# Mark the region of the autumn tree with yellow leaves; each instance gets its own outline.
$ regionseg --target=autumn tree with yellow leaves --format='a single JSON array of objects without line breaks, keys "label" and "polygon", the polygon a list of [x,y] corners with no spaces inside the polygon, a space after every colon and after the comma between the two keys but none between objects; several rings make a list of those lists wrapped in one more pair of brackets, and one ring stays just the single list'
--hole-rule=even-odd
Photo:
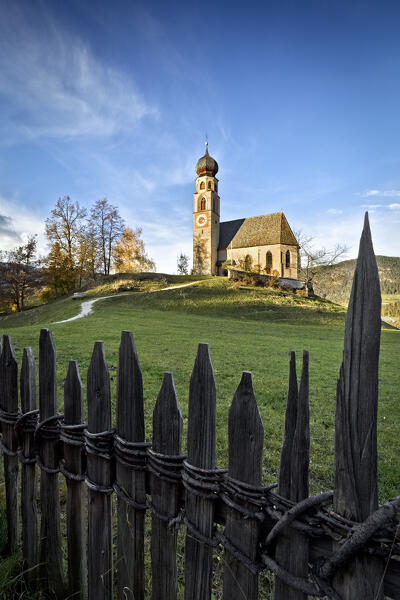
[{"label": "autumn tree with yellow leaves", "polygon": [[115,245],[113,253],[114,268],[117,273],[132,273],[148,271],[155,271],[155,262],[148,257],[144,247],[144,243],[141,237],[142,229],[138,227],[134,230],[125,226],[120,240]]}]

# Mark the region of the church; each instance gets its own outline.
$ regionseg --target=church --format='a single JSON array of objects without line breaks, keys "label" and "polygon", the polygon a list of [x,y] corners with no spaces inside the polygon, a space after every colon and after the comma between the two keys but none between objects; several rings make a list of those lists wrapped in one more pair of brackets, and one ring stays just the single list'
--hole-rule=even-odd
[{"label": "church", "polygon": [[198,274],[225,275],[223,265],[226,261],[233,265],[244,265],[247,270],[252,268],[287,279],[297,280],[299,267],[299,246],[283,212],[220,222],[220,200],[216,175],[218,171],[218,163],[208,154],[208,143],[206,143],[206,151],[196,164],[197,177],[193,208],[193,273]]}]

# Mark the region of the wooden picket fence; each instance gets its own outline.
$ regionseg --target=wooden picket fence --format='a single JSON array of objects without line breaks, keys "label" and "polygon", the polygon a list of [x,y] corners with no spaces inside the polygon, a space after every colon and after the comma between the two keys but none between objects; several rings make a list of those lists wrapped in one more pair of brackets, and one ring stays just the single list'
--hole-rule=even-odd
[{"label": "wooden picket fence", "polygon": [[[224,547],[223,600],[257,600],[259,572],[267,568],[275,574],[274,600],[304,600],[309,597],[326,597],[335,600],[379,600],[400,598],[399,496],[379,507],[377,491],[377,413],[380,330],[380,292],[378,275],[366,216],[346,323],[343,359],[337,389],[334,490],[309,497],[308,483],[309,455],[308,352],[304,352],[299,386],[296,374],[295,354],[291,352],[285,428],[277,487],[262,485],[263,427],[253,391],[250,372],[244,372],[229,409],[229,468],[222,470],[216,466],[216,387],[207,344],[200,344],[190,382],[186,457],[181,452],[182,419],[171,373],[165,373],[153,414],[153,436],[151,444],[145,441],[142,378],[132,333],[123,331],[119,353],[116,426],[112,427],[109,371],[102,342],[96,342],[87,375],[88,424],[83,424],[82,386],[76,361],[70,361],[64,388],[64,414],[56,413],[56,356],[51,332],[42,328],[39,343],[39,406],[37,410],[35,360],[31,349],[25,347],[20,372],[20,409],[18,401],[18,367],[9,335],[4,335],[0,364],[0,396],[9,552],[16,550],[21,538],[26,584],[34,587],[39,582],[45,597],[106,600],[113,598],[142,600],[149,595],[145,587],[145,511],[151,511],[152,600],[177,600],[177,527],[185,527],[184,600],[210,600],[213,571],[213,551],[216,546]],[[59,491],[60,472],[67,483],[67,582],[63,568]],[[117,496],[116,559],[113,566],[113,540],[112,499]],[[20,489],[22,528],[18,520],[18,493]],[[22,462],[21,487],[18,483],[18,462]],[[40,472],[40,502],[36,497]],[[38,529],[38,505],[40,509],[40,533]]]}]

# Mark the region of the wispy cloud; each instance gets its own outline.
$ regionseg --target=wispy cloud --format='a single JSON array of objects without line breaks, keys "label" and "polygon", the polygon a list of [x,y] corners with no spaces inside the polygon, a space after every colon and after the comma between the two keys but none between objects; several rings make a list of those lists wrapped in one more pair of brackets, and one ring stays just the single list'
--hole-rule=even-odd
[{"label": "wispy cloud", "polygon": [[45,30],[39,30],[39,26],[30,24],[25,14],[9,4],[10,14],[3,15],[0,24],[0,95],[12,102],[2,120],[7,133],[30,138],[73,138],[111,136],[122,131],[132,130],[146,116],[158,117],[157,108],[149,104],[136,88],[131,78],[111,65],[98,60],[84,41],[64,31],[60,32],[55,26],[44,19],[40,26]]},{"label": "wispy cloud", "polygon": [[18,201],[0,195],[0,250],[9,250],[26,241],[28,237],[34,233],[38,234],[38,250],[42,255],[46,250],[46,240],[44,234],[44,219],[34,211],[21,205]]},{"label": "wispy cloud", "polygon": [[343,210],[339,209],[331,208],[327,210],[327,213],[330,214],[335,215],[339,215],[343,214]]},{"label": "wispy cloud", "polygon": [[13,220],[8,216],[0,213],[0,250],[8,249],[10,244],[17,244],[20,240],[20,236],[16,232],[13,224]]},{"label": "wispy cloud", "polygon": [[364,197],[369,197],[378,196],[391,198],[400,197],[400,190],[393,189],[389,190],[369,189],[371,190],[366,190],[363,194]]},{"label": "wispy cloud", "polygon": [[[362,231],[364,215],[364,211],[348,211],[341,217],[330,220],[328,219],[319,219],[313,223],[312,236],[313,234],[313,243],[316,248],[323,247],[328,248],[332,248],[339,243],[344,245],[348,248],[348,252],[344,259],[355,258],[358,253],[360,236]],[[374,250],[377,255],[396,256],[400,256],[400,240],[397,232],[400,226],[400,211],[394,211],[389,218],[387,212],[370,210],[369,213]],[[299,228],[309,232],[309,223],[298,221]]]},{"label": "wispy cloud", "polygon": [[393,203],[389,204],[367,204],[361,205],[361,207],[367,209],[371,210],[382,209],[396,210],[400,209],[400,203]]}]

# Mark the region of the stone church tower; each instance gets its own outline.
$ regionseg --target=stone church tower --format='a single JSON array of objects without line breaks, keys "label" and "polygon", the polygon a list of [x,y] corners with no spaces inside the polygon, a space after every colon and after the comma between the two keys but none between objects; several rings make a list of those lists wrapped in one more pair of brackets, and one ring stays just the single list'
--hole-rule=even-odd
[{"label": "stone church tower", "polygon": [[198,176],[196,180],[196,191],[194,194],[193,217],[193,269],[196,274],[204,274],[217,275],[217,257],[219,241],[220,215],[220,199],[218,193],[218,180],[216,177],[218,170],[218,163],[208,154],[208,143],[207,141],[205,154],[197,161],[196,170]]},{"label": "stone church tower", "polygon": [[285,285],[289,285],[291,280],[298,280],[299,260],[298,250],[299,245],[283,212],[273,213],[220,222],[220,198],[218,194],[217,163],[208,153],[208,143],[206,143],[206,151],[196,164],[197,179],[193,202],[193,273],[201,275],[227,275],[227,262],[240,269],[251,272],[262,273],[283,279]]}]

